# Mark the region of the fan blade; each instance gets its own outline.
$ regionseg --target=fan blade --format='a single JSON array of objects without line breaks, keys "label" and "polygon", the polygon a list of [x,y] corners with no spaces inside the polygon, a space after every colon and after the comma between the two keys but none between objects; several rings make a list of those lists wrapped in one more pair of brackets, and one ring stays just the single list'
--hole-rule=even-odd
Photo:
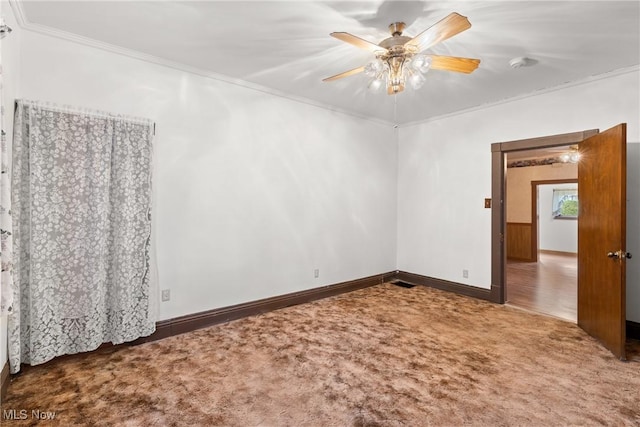
[{"label": "fan blade", "polygon": [[362,49],[368,50],[372,52],[376,52],[385,51],[385,49],[378,45],[348,33],[344,32],[334,32],[329,34],[333,37]]},{"label": "fan blade", "polygon": [[434,69],[452,71],[464,73],[471,73],[477,68],[480,62],[479,59],[434,55],[428,55],[432,60],[430,68]]},{"label": "fan blade", "polygon": [[412,39],[408,41],[405,45],[410,45],[415,47],[418,52],[428,49],[430,47],[466,30],[471,27],[469,20],[465,17],[457,13],[453,12],[435,24]]},{"label": "fan blade", "polygon": [[365,67],[366,66],[362,66],[336,75],[323,79],[324,82],[333,81],[342,78],[350,76],[364,71]]}]

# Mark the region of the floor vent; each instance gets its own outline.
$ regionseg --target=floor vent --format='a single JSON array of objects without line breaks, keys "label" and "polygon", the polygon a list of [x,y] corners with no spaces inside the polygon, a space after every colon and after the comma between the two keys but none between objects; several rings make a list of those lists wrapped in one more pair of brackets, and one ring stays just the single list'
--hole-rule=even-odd
[{"label": "floor vent", "polygon": [[400,287],[407,288],[412,288],[416,286],[416,285],[401,281],[394,281],[396,282],[392,282],[392,284]]}]

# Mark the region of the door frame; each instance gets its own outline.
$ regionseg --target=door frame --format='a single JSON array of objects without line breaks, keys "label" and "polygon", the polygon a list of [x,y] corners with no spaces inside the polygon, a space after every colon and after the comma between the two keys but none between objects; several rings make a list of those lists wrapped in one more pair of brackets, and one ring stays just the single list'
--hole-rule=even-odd
[{"label": "door frame", "polygon": [[[538,261],[539,243],[538,239],[539,225],[539,221],[537,209],[538,207],[538,185],[565,184],[578,183],[577,174],[575,179],[569,178],[562,179],[542,180],[531,181],[531,209],[532,207],[531,216],[531,243],[532,259],[536,262]],[[507,286],[506,282],[504,286]]]},{"label": "door frame", "polygon": [[492,197],[491,220],[491,283],[490,300],[496,303],[505,304],[505,298],[506,246],[505,240],[506,220],[506,206],[505,202],[506,192],[506,154],[510,152],[530,150],[534,149],[577,144],[587,138],[599,133],[598,128],[584,131],[496,143],[491,144],[492,164],[492,174],[491,193]]}]

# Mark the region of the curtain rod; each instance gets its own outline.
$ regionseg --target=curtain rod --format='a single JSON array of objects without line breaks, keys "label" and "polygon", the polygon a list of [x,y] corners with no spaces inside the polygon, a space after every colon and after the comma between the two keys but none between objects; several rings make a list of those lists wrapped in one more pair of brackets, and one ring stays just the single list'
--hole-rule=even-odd
[{"label": "curtain rod", "polygon": [[101,110],[95,110],[87,108],[64,105],[60,106],[51,102],[37,101],[22,99],[16,99],[16,106],[20,104],[24,106],[29,106],[38,108],[42,108],[64,113],[81,114],[92,115],[90,116],[105,118],[120,119],[142,124],[146,124],[155,128],[155,122],[148,118],[113,113]]}]

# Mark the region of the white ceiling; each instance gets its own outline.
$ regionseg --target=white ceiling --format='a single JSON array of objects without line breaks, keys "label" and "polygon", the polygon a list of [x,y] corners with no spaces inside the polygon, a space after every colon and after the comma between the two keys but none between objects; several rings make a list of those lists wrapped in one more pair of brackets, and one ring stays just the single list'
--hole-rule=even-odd
[{"label": "white ceiling", "polygon": [[[394,123],[414,122],[526,94],[640,64],[640,2],[636,1],[383,1],[203,1],[187,2],[165,1],[23,1],[19,3],[27,27],[52,28],[183,64],[256,85],[341,110]],[[321,79],[362,65],[372,58],[372,54],[330,37],[329,32],[345,31],[377,43],[388,36],[387,25],[396,21],[407,22],[406,36],[416,35],[453,11],[468,17],[472,25],[470,29],[432,48],[431,53],[482,59],[480,66],[472,75],[433,70],[428,73],[427,83],[417,92],[410,89],[396,96],[366,91],[366,77],[362,74],[327,83]],[[533,67],[512,69],[507,62],[517,56],[526,56],[538,62]]]}]

